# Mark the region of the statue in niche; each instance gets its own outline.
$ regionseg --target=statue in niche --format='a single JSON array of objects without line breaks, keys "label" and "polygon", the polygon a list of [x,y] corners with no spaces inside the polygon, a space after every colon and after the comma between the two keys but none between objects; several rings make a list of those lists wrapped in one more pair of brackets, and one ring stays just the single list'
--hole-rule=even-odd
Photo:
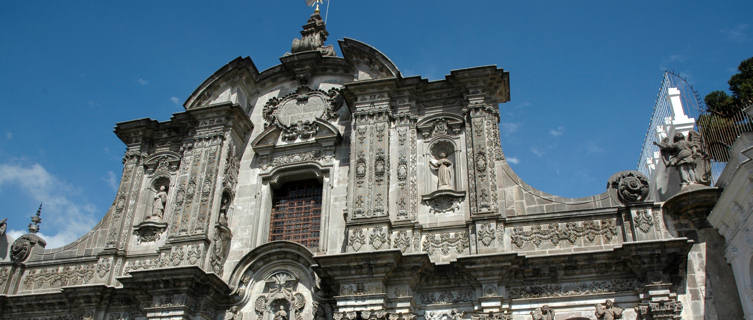
[{"label": "statue in niche", "polygon": [[537,308],[533,311],[531,313],[532,319],[535,320],[554,320],[555,318],[554,310],[552,310],[548,305],[544,305],[541,307]]},{"label": "statue in niche", "polygon": [[282,305],[279,305],[278,311],[275,312],[274,316],[274,320],[287,320],[288,318],[287,313]]},{"label": "statue in niche", "polygon": [[604,305],[600,304],[596,304],[596,309],[595,314],[598,320],[608,320],[621,319],[623,310],[621,308],[614,306],[614,302],[611,300],[607,300]]},{"label": "statue in niche", "polygon": [[430,159],[429,163],[432,168],[437,171],[437,175],[438,179],[437,188],[439,190],[453,190],[452,173],[451,166],[453,165],[451,161],[447,158],[447,154],[444,152],[439,152],[436,160]]},{"label": "statue in niche", "polygon": [[218,220],[218,224],[222,226],[228,226],[228,219],[227,215],[230,204],[230,195],[226,192],[225,191],[222,195],[221,203]]},{"label": "statue in niche", "polygon": [[167,193],[165,185],[161,185],[158,192],[155,195],[153,201],[153,205],[151,218],[154,218],[158,220],[161,220],[164,214],[165,206],[167,199]]}]

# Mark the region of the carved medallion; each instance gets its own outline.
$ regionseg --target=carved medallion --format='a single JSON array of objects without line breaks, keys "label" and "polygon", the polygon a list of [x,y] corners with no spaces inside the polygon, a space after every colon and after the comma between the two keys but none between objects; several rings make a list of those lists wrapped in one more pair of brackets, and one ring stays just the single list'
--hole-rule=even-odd
[{"label": "carved medallion", "polygon": [[335,88],[331,89],[327,92],[320,90],[312,90],[307,87],[299,87],[296,92],[281,98],[271,98],[265,105],[263,111],[263,116],[267,122],[265,126],[274,125],[278,127],[282,130],[282,139],[286,141],[293,141],[299,139],[308,139],[316,135],[319,127],[315,122],[317,119],[326,120],[335,120],[338,116],[337,111],[342,104],[343,99],[340,93],[340,89]]}]

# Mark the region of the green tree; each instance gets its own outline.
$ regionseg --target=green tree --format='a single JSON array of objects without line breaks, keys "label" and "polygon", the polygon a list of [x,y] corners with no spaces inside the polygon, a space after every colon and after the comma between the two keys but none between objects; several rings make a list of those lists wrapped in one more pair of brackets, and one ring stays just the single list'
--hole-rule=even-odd
[{"label": "green tree", "polygon": [[753,103],[753,56],[741,62],[738,68],[738,73],[732,76],[728,82],[730,91],[733,92],[731,96],[723,91],[714,91],[708,94],[704,99],[707,106],[707,111],[714,114],[726,117],[732,116],[740,111],[745,107]]}]

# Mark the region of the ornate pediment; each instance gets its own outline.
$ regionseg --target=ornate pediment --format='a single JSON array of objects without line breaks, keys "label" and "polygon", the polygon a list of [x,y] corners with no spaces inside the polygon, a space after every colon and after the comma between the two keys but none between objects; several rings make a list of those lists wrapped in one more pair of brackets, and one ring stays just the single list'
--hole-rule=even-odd
[{"label": "ornate pediment", "polygon": [[156,175],[168,175],[172,172],[176,171],[180,164],[181,156],[175,152],[169,151],[163,152],[158,152],[148,157],[144,164],[147,173],[156,173]]},{"label": "ornate pediment", "polygon": [[464,122],[462,118],[451,114],[438,114],[426,118],[417,123],[417,127],[418,131],[424,139],[443,136],[452,136],[460,134],[464,126]]}]

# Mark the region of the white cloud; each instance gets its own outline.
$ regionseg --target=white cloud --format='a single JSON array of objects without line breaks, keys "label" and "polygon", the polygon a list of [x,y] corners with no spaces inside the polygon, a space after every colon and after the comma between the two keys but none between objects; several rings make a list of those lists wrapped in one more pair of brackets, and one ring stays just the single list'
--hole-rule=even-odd
[{"label": "white cloud", "polygon": [[511,135],[519,130],[522,125],[521,123],[517,122],[503,122],[500,124],[500,128],[504,136],[508,136]]},{"label": "white cloud", "polygon": [[590,154],[601,153],[605,152],[605,150],[604,148],[593,141],[588,141],[585,146],[586,150],[586,152]]},{"label": "white cloud", "polygon": [[564,126],[558,126],[557,128],[551,129],[549,131],[550,135],[557,137],[563,135],[565,131],[565,130]]},{"label": "white cloud", "polygon": [[149,81],[142,78],[138,78],[137,80],[138,84],[143,85],[141,86],[145,86],[149,84]]},{"label": "white cloud", "polygon": [[107,176],[103,178],[102,178],[113,191],[117,191],[119,183],[117,182],[119,182],[117,177],[113,171],[107,171]]},{"label": "white cloud", "polygon": [[736,42],[744,42],[748,39],[747,30],[749,26],[748,24],[740,24],[730,29],[722,29],[721,32],[730,40]]},{"label": "white cloud", "polygon": [[534,146],[532,146],[531,148],[530,146],[530,151],[535,155],[539,157],[541,157],[545,155],[546,151]]},{"label": "white cloud", "polygon": [[[50,173],[42,166],[36,163],[29,165],[10,164],[2,163],[0,167],[0,187],[9,187],[18,188],[37,202],[43,202],[41,233],[48,243],[47,248],[58,247],[71,242],[90,230],[96,223],[94,215],[96,210],[93,205],[84,201],[76,201],[78,190],[69,184],[61,180]],[[22,233],[26,233],[23,231],[12,230],[9,232]],[[51,233],[45,236],[45,232]]]},{"label": "white cloud", "polygon": [[7,131],[5,135],[7,140],[9,140],[13,139],[13,133],[9,131]]},{"label": "white cloud", "polygon": [[506,158],[507,162],[508,162],[512,164],[517,164],[515,165],[519,164],[520,160],[518,158],[514,157],[508,157]]},{"label": "white cloud", "polygon": [[169,98],[171,99],[170,100],[173,104],[178,105],[179,105],[180,102],[178,97],[173,96]]}]

